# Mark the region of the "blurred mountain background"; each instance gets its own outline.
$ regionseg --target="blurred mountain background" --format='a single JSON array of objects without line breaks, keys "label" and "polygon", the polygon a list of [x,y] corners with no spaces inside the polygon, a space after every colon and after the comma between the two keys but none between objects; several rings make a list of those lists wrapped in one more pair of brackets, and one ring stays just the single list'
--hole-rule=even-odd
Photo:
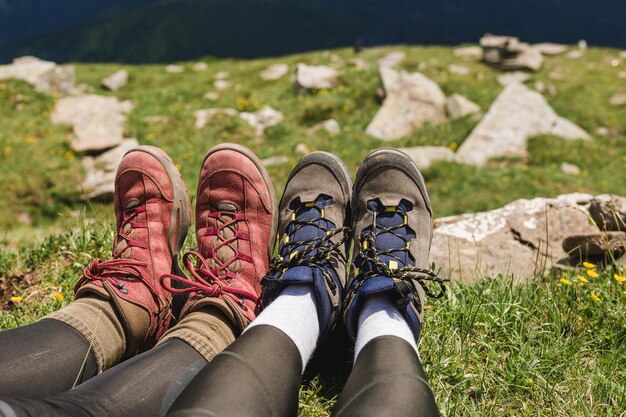
[{"label": "blurred mountain background", "polygon": [[476,41],[486,32],[518,36],[528,42],[549,41],[572,44],[582,38],[593,45],[626,48],[626,1],[617,0],[451,0],[444,3],[421,0],[43,0],[0,0],[0,63],[6,63],[16,56],[31,54],[55,61],[149,63],[194,59],[203,56],[249,58],[285,55],[293,53],[361,44],[367,46],[394,44],[450,45]]}]

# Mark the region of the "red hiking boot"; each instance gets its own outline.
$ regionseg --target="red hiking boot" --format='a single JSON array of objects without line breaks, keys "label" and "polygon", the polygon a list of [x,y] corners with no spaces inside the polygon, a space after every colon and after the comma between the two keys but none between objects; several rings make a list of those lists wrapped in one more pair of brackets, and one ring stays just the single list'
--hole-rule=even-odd
[{"label": "red hiking boot", "polygon": [[[193,279],[169,275],[163,277],[163,285],[169,290],[176,294],[190,293],[190,297],[180,317],[206,306],[218,307],[241,332],[256,317],[256,305],[260,292],[260,281],[268,271],[270,258],[275,244],[277,215],[274,189],[268,174],[258,158],[248,148],[233,144],[222,144],[211,149],[206,156],[201,169],[198,186],[196,209],[196,230],[198,246],[197,251],[186,252],[182,261]],[[184,284],[185,288],[174,288],[167,282],[171,279]]]},{"label": "red hiking boot", "polygon": [[190,224],[191,212],[188,195],[180,174],[168,155],[159,149],[151,146],[141,146],[127,152],[119,166],[116,174],[114,203],[116,218],[117,234],[115,238],[112,259],[105,261],[96,258],[86,269],[74,288],[77,299],[94,293],[111,301],[119,316],[127,338],[125,358],[150,348],[169,327],[171,319],[171,305],[172,295],[159,284],[160,278],[178,268],[177,257],[186,237]]}]

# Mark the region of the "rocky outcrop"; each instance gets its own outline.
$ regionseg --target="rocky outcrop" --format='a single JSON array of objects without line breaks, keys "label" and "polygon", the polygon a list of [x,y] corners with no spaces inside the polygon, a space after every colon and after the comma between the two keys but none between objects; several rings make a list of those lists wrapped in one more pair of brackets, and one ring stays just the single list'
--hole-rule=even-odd
[{"label": "rocky outcrop", "polygon": [[74,137],[71,142],[72,149],[77,152],[90,152],[101,151],[119,145],[124,138],[126,115],[133,109],[134,105],[131,101],[120,101],[116,98],[96,95],[86,95],[84,96],[67,97],[57,101],[51,116],[52,122],[56,124],[69,124],[73,125]]},{"label": "rocky outcrop", "polygon": [[[486,276],[491,277],[503,276],[510,277],[517,282],[524,281],[555,268],[561,269],[578,265],[584,260],[601,261],[585,248],[572,242],[591,242],[599,236],[609,236],[590,222],[590,207],[597,204],[598,198],[587,194],[568,194],[553,198],[537,198],[530,200],[517,200],[499,209],[478,213],[448,217],[435,220],[430,262],[435,262],[441,276],[450,276],[455,280],[471,282]],[[619,247],[618,243],[612,242],[613,247]],[[602,251],[601,255],[606,256],[608,252]],[[592,248],[597,250],[597,245]]]},{"label": "rocky outcrop", "polygon": [[532,48],[538,51],[543,55],[548,56],[553,56],[560,55],[568,51],[568,46],[566,45],[554,43],[544,42],[545,43],[540,43],[532,45]]},{"label": "rocky outcrop", "polygon": [[458,150],[457,157],[460,162],[476,165],[484,165],[490,158],[499,157],[523,157],[527,155],[526,141],[531,137],[544,134],[560,136],[566,139],[591,139],[588,133],[572,122],[559,116],[549,105],[545,100],[542,95],[517,82],[506,87],[490,108],[487,114],[464,142]]},{"label": "rocky outcrop", "polygon": [[115,177],[117,168],[123,157],[129,150],[140,145],[135,138],[129,138],[124,140],[117,146],[97,156],[88,156],[83,158],[81,162],[86,173],[86,177],[81,183],[81,188],[83,191],[83,198],[88,199],[113,200],[115,185]]},{"label": "rocky outcrop", "polygon": [[445,110],[446,98],[439,85],[419,72],[413,73],[398,71],[388,67],[381,67],[379,72],[385,95],[385,99],[382,106],[366,129],[366,133],[376,138],[384,140],[395,140],[411,134],[413,130],[419,128],[425,123],[439,123],[445,121]]},{"label": "rocky outcrop", "polygon": [[288,65],[283,63],[274,64],[269,66],[260,73],[260,77],[264,80],[268,81],[271,80],[277,80],[281,78],[288,73],[289,69]]},{"label": "rocky outcrop", "polygon": [[127,84],[129,76],[127,70],[122,69],[117,71],[109,76],[103,79],[101,85],[106,89],[110,91],[116,91],[118,90]]},{"label": "rocky outcrop", "polygon": [[336,79],[338,75],[338,71],[334,68],[327,66],[319,65],[321,66],[312,66],[301,63],[298,63],[296,70],[296,88],[300,91],[304,91],[335,88],[336,84]]},{"label": "rocky outcrop", "polygon": [[11,79],[21,80],[27,82],[37,90],[43,93],[50,94],[67,95],[71,93],[75,86],[75,80],[74,67],[67,65],[58,66],[55,62],[46,61],[30,56],[19,58],[13,60],[12,64],[0,66],[0,80]]},{"label": "rocky outcrop", "polygon": [[543,58],[541,52],[524,42],[520,42],[518,38],[509,36],[498,36],[487,34],[481,38],[480,45],[483,50],[483,61],[500,70],[525,70],[538,71],[541,67],[543,63]]},{"label": "rocky outcrop", "polygon": [[400,63],[406,56],[405,52],[401,51],[392,51],[383,57],[378,61],[379,67],[394,67]]}]

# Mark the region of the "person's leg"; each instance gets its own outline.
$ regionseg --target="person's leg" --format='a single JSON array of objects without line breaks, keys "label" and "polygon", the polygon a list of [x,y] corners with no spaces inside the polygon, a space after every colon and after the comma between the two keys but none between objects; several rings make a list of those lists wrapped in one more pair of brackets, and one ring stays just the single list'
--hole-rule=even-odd
[{"label": "person's leg", "polygon": [[178,325],[187,330],[203,326],[203,331],[197,336],[198,340],[202,339],[202,349],[195,348],[176,337],[168,339],[154,348],[122,363],[93,378],[72,390],[40,399],[32,398],[7,398],[0,395],[0,417],[68,416],[95,417],[95,416],[118,417],[131,416],[135,417],[163,415],[186,386],[217,352],[221,351],[235,339],[235,329],[226,316],[217,309],[209,308],[189,314]]},{"label": "person's leg", "polygon": [[[344,319],[349,333],[356,339],[354,368],[333,412],[333,417],[390,415],[397,416],[439,416],[433,394],[426,380],[417,352],[417,341],[421,333],[424,314],[425,296],[441,297],[445,290],[442,280],[427,269],[432,231],[432,211],[424,181],[415,163],[405,154],[393,149],[381,149],[371,153],[363,162],[357,174],[353,201],[354,235],[353,263],[344,310]],[[431,292],[428,282],[439,286],[438,294]]]},{"label": "person's leg", "polygon": [[295,416],[298,410],[298,391],[303,370],[311,356],[320,337],[325,337],[332,329],[339,315],[345,272],[344,222],[350,194],[350,178],[342,163],[335,157],[322,153],[313,153],[300,161],[289,178],[280,206],[279,230],[281,235],[279,255],[274,261],[265,282],[263,301],[266,308],[237,341],[214,359],[192,382],[173,405],[168,415],[178,417],[199,416],[222,417],[239,416],[272,417]]},{"label": "person's leg", "polygon": [[162,275],[171,273],[189,226],[190,208],[185,188],[179,173],[169,157],[158,148],[142,146],[129,151],[124,157],[118,168],[115,181],[115,207],[117,232],[114,242],[112,259],[105,261],[96,258],[85,270],[75,287],[75,300],[64,308],[47,316],[33,325],[0,333],[0,362],[3,374],[0,380],[0,396],[42,396],[64,391],[121,361],[153,346],[169,325],[171,294],[160,286],[159,280]]}]

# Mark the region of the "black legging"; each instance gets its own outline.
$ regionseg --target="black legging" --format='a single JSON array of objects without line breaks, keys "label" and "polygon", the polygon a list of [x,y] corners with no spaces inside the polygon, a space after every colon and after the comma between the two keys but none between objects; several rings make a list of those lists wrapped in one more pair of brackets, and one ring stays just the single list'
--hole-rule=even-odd
[{"label": "black legging", "polygon": [[[270,326],[258,326],[245,333],[228,348],[217,356],[192,382],[177,399],[167,416],[172,417],[222,417],[243,416],[266,417],[289,417],[297,415],[298,390],[302,368],[299,352],[293,342],[281,331]],[[391,336],[383,336],[375,339],[366,345],[360,353],[354,367],[332,415],[336,417],[361,416],[427,417],[439,415],[432,391],[426,379],[417,354],[405,340]]]}]

